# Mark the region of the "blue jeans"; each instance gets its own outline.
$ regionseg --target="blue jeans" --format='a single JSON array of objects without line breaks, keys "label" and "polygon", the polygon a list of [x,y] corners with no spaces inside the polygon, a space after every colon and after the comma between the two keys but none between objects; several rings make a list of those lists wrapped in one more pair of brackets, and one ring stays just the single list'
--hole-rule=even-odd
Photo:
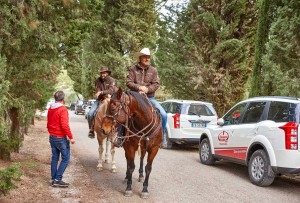
[{"label": "blue jeans", "polygon": [[89,129],[93,131],[94,131],[94,119],[97,112],[99,102],[97,99],[91,107],[87,115],[88,125],[89,123]]},{"label": "blue jeans", "polygon": [[[70,160],[70,144],[69,139],[68,141],[66,137],[64,138],[58,138],[55,136],[51,136],[50,134],[49,140],[51,147],[52,151],[51,168],[51,179],[54,180],[62,180],[63,174],[68,165],[68,164]],[[59,165],[58,167],[58,163],[60,156],[61,154],[61,161]]]},{"label": "blue jeans", "polygon": [[159,109],[161,115],[162,121],[163,135],[166,131],[166,126],[167,118],[167,114],[163,108],[156,100],[154,97],[150,97],[152,98],[149,98],[150,102],[155,106],[155,108]]},{"label": "blue jeans", "polygon": [[96,100],[91,107],[89,111],[87,116],[88,120],[92,120],[95,116],[97,107],[98,107],[99,102],[100,101]]}]

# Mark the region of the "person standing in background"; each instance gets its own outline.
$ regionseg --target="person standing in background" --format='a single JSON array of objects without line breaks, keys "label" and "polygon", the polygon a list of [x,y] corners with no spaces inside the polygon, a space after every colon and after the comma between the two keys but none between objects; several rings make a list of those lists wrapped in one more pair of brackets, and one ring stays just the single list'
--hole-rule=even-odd
[{"label": "person standing in background", "polygon": [[[51,104],[48,111],[47,120],[47,125],[48,131],[50,135],[49,140],[52,152],[51,165],[51,185],[55,187],[68,187],[70,184],[63,181],[62,182],[63,174],[69,163],[70,159],[70,141],[73,145],[75,142],[69,126],[69,117],[67,108],[64,105],[66,100],[65,95],[63,91],[57,91],[54,95],[55,103]],[[58,167],[58,163],[61,156],[61,161]]]}]

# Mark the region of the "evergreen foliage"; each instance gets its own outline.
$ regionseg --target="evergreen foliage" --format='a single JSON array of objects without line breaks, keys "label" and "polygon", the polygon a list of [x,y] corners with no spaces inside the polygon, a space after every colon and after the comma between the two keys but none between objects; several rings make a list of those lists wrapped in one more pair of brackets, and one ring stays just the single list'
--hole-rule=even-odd
[{"label": "evergreen foliage", "polygon": [[127,68],[135,62],[132,57],[134,52],[138,51],[143,47],[147,47],[154,48],[156,39],[156,24],[157,15],[155,11],[155,4],[153,0],[118,0],[112,1],[108,0],[104,0],[104,6],[99,17],[102,23],[98,25],[91,34],[91,36],[87,42],[83,45],[82,66],[82,86],[85,97],[92,97],[95,93],[95,86],[94,81],[99,75],[98,70],[103,66],[107,66],[112,72],[112,76],[116,79],[118,87],[119,86],[125,87],[125,78],[127,74]]},{"label": "evergreen foliage", "polygon": [[[1,83],[1,91],[5,90],[1,104],[4,105],[5,112],[1,112],[3,123],[9,123],[9,130],[1,125],[1,132],[6,132],[1,135],[3,140],[8,140],[8,142],[15,143],[21,141],[26,128],[29,126],[37,108],[42,108],[53,93],[56,81],[56,77],[60,72],[61,61],[60,56],[61,52],[59,44],[64,37],[61,31],[65,27],[59,27],[64,25],[63,20],[64,8],[68,6],[66,1],[44,1],[12,1],[12,3],[0,1],[0,9],[1,28],[0,35],[1,71],[4,71],[3,76],[3,86]],[[4,145],[0,145],[0,151],[5,151],[6,156],[0,157],[3,159],[10,159],[9,153],[3,149]]]},{"label": "evergreen foliage", "polygon": [[158,56],[160,61],[164,61],[160,68],[169,69],[173,75],[162,78],[167,89],[173,93],[172,86],[167,83],[172,83],[178,91],[176,97],[183,97],[187,99],[195,99],[213,102],[219,114],[227,110],[236,102],[242,99],[247,93],[246,88],[250,70],[253,63],[253,44],[255,35],[257,10],[255,1],[236,1],[232,0],[226,1],[191,0],[186,9],[179,13],[176,23],[171,22],[167,39],[162,46],[171,48]]},{"label": "evergreen foliage", "polygon": [[264,79],[263,74],[264,76],[264,70],[262,66],[262,57],[265,53],[265,44],[267,43],[268,39],[270,25],[272,21],[272,16],[273,16],[275,12],[272,8],[272,5],[274,5],[274,1],[272,0],[261,0],[260,3],[259,21],[258,22],[255,49],[255,58],[253,66],[250,96],[260,96],[264,94],[262,85]]},{"label": "evergreen foliage", "polygon": [[297,0],[281,0],[278,4],[277,13],[271,25],[268,43],[266,45],[266,53],[262,59],[262,65],[264,72],[263,91],[268,95],[276,95],[285,96],[300,97],[300,91],[299,93],[300,83],[300,22],[300,2]]},{"label": "evergreen foliage", "polygon": [[15,188],[16,188],[14,181],[19,180],[20,176],[21,178],[22,173],[19,171],[20,165],[19,163],[16,163],[12,164],[8,167],[6,169],[0,170],[0,196],[5,195],[11,190]]}]

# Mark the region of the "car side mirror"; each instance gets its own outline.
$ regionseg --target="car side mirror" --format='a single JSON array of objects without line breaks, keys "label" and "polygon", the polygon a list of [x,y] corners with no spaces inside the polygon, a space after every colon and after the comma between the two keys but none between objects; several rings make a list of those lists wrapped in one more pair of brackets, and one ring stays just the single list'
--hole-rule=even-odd
[{"label": "car side mirror", "polygon": [[224,119],[223,118],[219,118],[217,121],[217,125],[222,126],[224,125]]}]

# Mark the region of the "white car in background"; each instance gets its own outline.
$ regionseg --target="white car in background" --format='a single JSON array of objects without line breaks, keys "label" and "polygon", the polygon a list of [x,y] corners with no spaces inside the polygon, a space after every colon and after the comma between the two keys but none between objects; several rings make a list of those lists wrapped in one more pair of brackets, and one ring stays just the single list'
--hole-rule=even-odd
[{"label": "white car in background", "polygon": [[173,99],[171,100],[167,100],[161,103],[167,114],[167,131],[163,139],[163,148],[172,148],[173,143],[180,144],[199,144],[199,140],[200,136],[208,124],[215,123],[217,122],[217,114],[212,104],[207,102],[198,101],[190,100],[177,100]]},{"label": "white car in background", "polygon": [[87,104],[85,110],[85,117],[87,120],[87,117],[88,113],[92,106],[95,102],[97,100],[93,99],[91,99],[87,101]]},{"label": "white car in background", "polygon": [[46,109],[49,109],[51,105],[51,104],[55,103],[55,100],[52,99],[48,101],[46,107]]},{"label": "white car in background", "polygon": [[280,175],[300,175],[300,150],[299,133],[300,99],[289,97],[268,96],[262,97],[251,98],[240,102],[231,108],[222,118],[218,119],[217,125],[211,125],[206,128],[200,137],[199,148],[200,163],[207,165],[212,165],[215,161],[224,159],[230,162],[239,163],[248,167],[249,178],[252,183],[258,186],[267,186],[272,184],[275,178]]}]

